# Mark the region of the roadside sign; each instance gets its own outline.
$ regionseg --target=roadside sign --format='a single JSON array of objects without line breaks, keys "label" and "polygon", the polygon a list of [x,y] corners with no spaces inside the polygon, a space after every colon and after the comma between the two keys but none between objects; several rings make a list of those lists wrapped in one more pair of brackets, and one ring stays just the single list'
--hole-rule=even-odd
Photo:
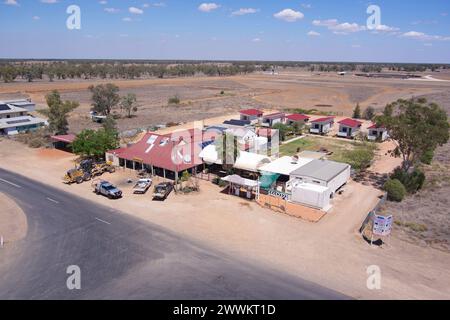
[{"label": "roadside sign", "polygon": [[393,219],[393,215],[387,216],[374,215],[373,232],[374,235],[382,236],[386,236],[390,235],[392,229]]},{"label": "roadside sign", "polygon": [[284,200],[288,200],[289,198],[289,194],[282,192],[279,191],[274,189],[270,189],[268,192],[269,195],[272,196],[283,199]]}]

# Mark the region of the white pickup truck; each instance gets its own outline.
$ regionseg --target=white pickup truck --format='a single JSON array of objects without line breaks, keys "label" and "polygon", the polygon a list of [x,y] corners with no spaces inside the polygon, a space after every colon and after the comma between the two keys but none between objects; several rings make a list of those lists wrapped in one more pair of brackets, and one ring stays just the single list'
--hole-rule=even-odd
[{"label": "white pickup truck", "polygon": [[148,178],[143,178],[145,179],[139,179],[135,185],[133,189],[133,193],[138,194],[145,194],[148,190],[152,184],[152,180]]}]

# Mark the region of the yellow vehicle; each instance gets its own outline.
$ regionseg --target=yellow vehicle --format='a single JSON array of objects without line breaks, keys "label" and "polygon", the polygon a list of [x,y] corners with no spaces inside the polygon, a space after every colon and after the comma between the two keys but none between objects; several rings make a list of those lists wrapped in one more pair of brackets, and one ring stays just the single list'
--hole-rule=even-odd
[{"label": "yellow vehicle", "polygon": [[79,184],[85,181],[89,181],[94,177],[100,176],[107,172],[111,173],[115,173],[115,167],[109,162],[100,162],[94,163],[94,161],[90,159],[84,160],[80,162],[79,166],[73,169],[69,170],[66,174],[63,179],[65,183],[70,184],[75,183]]},{"label": "yellow vehicle", "polygon": [[85,172],[82,168],[74,168],[76,169],[72,169],[67,172],[63,179],[65,183],[70,184],[75,183],[80,184],[85,181],[89,181],[90,180],[92,176],[89,172]]}]

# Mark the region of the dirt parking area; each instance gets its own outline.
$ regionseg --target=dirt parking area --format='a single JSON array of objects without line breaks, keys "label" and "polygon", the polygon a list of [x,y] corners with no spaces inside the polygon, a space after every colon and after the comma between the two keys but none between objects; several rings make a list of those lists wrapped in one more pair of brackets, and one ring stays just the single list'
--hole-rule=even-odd
[{"label": "dirt parking area", "polygon": [[[413,299],[450,298],[450,255],[430,248],[422,248],[394,238],[384,248],[370,248],[356,232],[368,211],[376,201],[378,195],[372,187],[352,182],[347,186],[342,197],[336,199],[335,208],[318,223],[314,224],[265,209],[255,203],[221,193],[218,187],[208,182],[200,182],[200,192],[187,195],[171,194],[165,202],[153,202],[150,195],[133,195],[127,179],[137,180],[134,172],[119,170],[113,175],[106,174],[104,178],[120,186],[124,192],[124,198],[115,201],[93,194],[90,182],[68,186],[60,181],[65,171],[73,165],[74,155],[54,150],[34,150],[4,138],[0,143],[1,167],[44,182],[52,186],[110,207],[113,214],[119,212],[129,214],[225,252],[274,269],[301,277],[344,293],[356,298],[394,299],[399,298]],[[374,264],[381,267],[383,279],[381,291],[372,291],[366,288],[367,267]]]}]

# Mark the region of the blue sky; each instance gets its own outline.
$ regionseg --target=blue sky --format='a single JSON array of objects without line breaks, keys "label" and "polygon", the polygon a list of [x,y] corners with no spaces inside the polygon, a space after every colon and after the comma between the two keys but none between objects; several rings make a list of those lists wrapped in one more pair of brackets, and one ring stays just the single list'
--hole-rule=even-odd
[{"label": "blue sky", "polygon": [[[102,58],[125,59],[181,59],[242,60],[352,61],[395,62],[423,62],[450,63],[450,0],[387,0],[374,2],[355,0],[266,1],[260,0],[211,0],[207,1],[169,0],[0,0],[0,36],[2,43],[0,50],[0,58]],[[81,8],[81,30],[70,30],[66,27],[67,7],[74,4]],[[381,23],[375,31],[367,28],[367,7],[373,3],[381,8]]]}]

